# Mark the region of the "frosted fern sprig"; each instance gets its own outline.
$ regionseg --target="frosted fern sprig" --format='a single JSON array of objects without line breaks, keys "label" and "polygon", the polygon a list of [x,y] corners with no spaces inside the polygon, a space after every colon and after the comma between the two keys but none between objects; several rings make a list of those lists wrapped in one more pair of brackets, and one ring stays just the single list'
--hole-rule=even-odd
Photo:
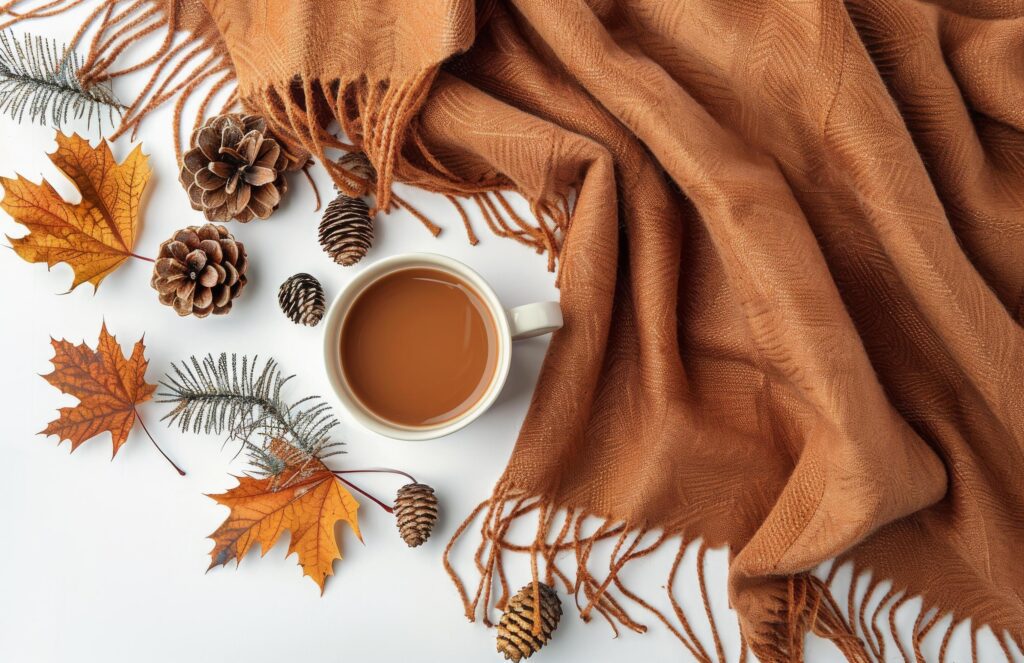
[{"label": "frosted fern sprig", "polygon": [[328,404],[320,397],[312,396],[290,403],[281,396],[282,389],[293,376],[283,376],[275,359],[266,360],[260,367],[259,358],[222,353],[217,358],[209,354],[200,361],[195,357],[171,366],[171,370],[160,383],[164,390],[157,394],[157,401],[175,406],[162,419],[186,432],[226,435],[241,444],[257,474],[278,477],[288,467],[300,467],[341,453],[342,443],[330,440],[330,433],[339,423]]},{"label": "frosted fern sprig", "polygon": [[8,115],[20,123],[27,114],[31,122],[59,127],[74,119],[87,118],[87,125],[91,127],[94,116],[100,126],[105,115],[110,124],[125,109],[115,98],[108,84],[96,84],[86,87],[79,81],[78,73],[81,63],[79,56],[54,40],[38,36],[23,35],[20,39],[9,31],[0,31],[0,112]]},{"label": "frosted fern sprig", "polygon": [[[316,473],[325,471],[324,459],[344,452],[339,449],[341,442],[331,442],[329,434],[339,423],[328,404],[320,397],[310,396],[289,404],[281,395],[284,385],[295,376],[284,376],[273,358],[260,364],[258,357],[222,353],[218,356],[207,355],[200,360],[194,356],[172,366],[160,384],[163,390],[157,393],[157,402],[172,404],[174,408],[161,419],[185,432],[229,435],[228,440],[239,441],[251,464],[253,475],[271,479],[271,490],[281,490]],[[394,509],[344,476],[359,473],[385,473],[401,475],[418,485],[413,475],[394,469],[365,469],[327,470],[338,480],[371,500],[387,512],[394,513]]]}]

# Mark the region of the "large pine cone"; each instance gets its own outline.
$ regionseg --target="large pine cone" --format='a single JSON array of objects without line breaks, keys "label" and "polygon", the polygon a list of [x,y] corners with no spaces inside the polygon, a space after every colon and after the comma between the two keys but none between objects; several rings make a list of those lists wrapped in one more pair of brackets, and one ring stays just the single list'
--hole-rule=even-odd
[{"label": "large pine cone", "polygon": [[498,625],[497,646],[498,653],[503,654],[506,660],[511,660],[517,663],[523,658],[528,658],[546,644],[550,639],[559,622],[562,612],[560,601],[555,590],[546,584],[537,582],[540,601],[541,631],[537,636],[532,633],[535,610],[534,603],[534,588],[532,584],[526,585],[510,599]]},{"label": "large pine cone", "polygon": [[327,206],[319,227],[319,241],[323,249],[336,262],[344,266],[353,265],[365,256],[373,241],[373,227],[368,207],[363,200],[341,193]]},{"label": "large pine cone", "polygon": [[256,218],[265,219],[278,207],[287,190],[286,171],[296,166],[275,139],[267,135],[266,122],[262,117],[250,115],[226,114],[211,118],[193,133],[190,150],[184,154],[179,180],[187,190],[193,209],[203,211],[208,221],[226,221],[234,219],[244,223]]},{"label": "large pine cone", "polygon": [[230,311],[233,299],[238,297],[246,283],[247,255],[243,244],[236,241],[223,225],[207,224],[201,227],[191,226],[177,232],[172,238],[161,245],[152,275],[151,286],[158,291],[161,303],[173,307],[179,315],[205,317],[210,314],[225,314]]},{"label": "large pine cone", "polygon": [[400,488],[397,494],[394,506],[394,513],[400,534],[409,547],[415,547],[420,545],[428,539],[438,516],[438,502],[433,490],[430,486],[418,483],[411,483]]}]

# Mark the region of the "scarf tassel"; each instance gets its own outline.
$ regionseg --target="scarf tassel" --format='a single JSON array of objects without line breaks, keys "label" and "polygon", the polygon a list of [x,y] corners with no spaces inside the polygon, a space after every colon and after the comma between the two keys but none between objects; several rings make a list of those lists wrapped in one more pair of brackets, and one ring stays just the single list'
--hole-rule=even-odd
[{"label": "scarf tassel", "polygon": [[[745,663],[751,657],[763,663],[806,663],[805,642],[808,632],[830,641],[849,663],[886,663],[886,641],[878,620],[887,620],[891,637],[904,663],[926,663],[922,641],[947,614],[923,604],[909,634],[910,654],[905,648],[896,624],[896,612],[913,597],[906,592],[890,589],[869,613],[868,608],[883,580],[872,578],[863,594],[857,592],[860,576],[856,567],[846,587],[837,587],[836,573],[843,563],[835,561],[826,577],[806,572],[785,578],[776,600],[775,619],[754,629],[740,628],[740,649],[728,657],[721,639],[721,626],[711,608],[705,576],[705,556],[709,546],[697,539],[598,516],[531,496],[500,482],[491,499],[480,503],[458,528],[444,551],[443,563],[461,599],[467,619],[493,626],[492,609],[504,610],[511,594],[505,564],[509,552],[529,555],[532,582],[561,587],[573,599],[582,620],[589,621],[596,614],[602,616],[617,637],[620,626],[641,634],[648,628],[630,613],[638,607],[661,622],[679,641],[697,663]],[[627,587],[621,576],[627,564],[655,552],[678,536],[678,548],[665,583],[673,615],[667,615]],[[679,569],[687,551],[697,547],[695,577],[689,586],[698,588],[710,636],[701,640],[676,597]],[[455,545],[478,520],[480,541],[472,557],[478,581],[472,596],[451,561]],[[529,545],[510,541],[509,532],[520,518],[537,517],[536,537]],[[935,662],[946,663],[953,631],[966,620],[952,617],[945,629]],[[603,575],[590,570],[598,564],[592,554],[596,543],[615,540]],[[1011,644],[1017,641],[1006,632],[995,637],[1008,663],[1014,662]],[[972,663],[978,663],[977,633],[984,625],[970,624]],[[572,557],[576,569],[568,573],[559,557]],[[845,610],[838,604],[832,589],[847,596]],[[592,533],[584,534],[584,521],[597,524]],[[539,613],[533,624],[534,633],[540,633]]]},{"label": "scarf tassel", "polygon": [[[181,162],[183,118],[186,103],[206,84],[210,86],[200,101],[189,134],[201,126],[217,96],[227,92],[218,114],[239,108],[266,118],[269,129],[299,168],[305,165],[309,156],[319,158],[338,189],[352,196],[375,194],[374,213],[403,208],[436,237],[443,229],[392,190],[397,178],[446,196],[456,209],[471,245],[479,241],[461,199],[474,203],[488,228],[497,236],[511,238],[548,257],[548,270],[554,272],[561,245],[570,225],[570,192],[562,192],[552,199],[531,201],[532,223],[516,212],[503,192],[516,190],[507,179],[499,175],[468,183],[450,171],[432,153],[417,128],[415,118],[429,92],[440,67],[427,67],[404,81],[370,80],[366,75],[322,81],[302,72],[286,83],[266,85],[259,90],[240,92],[229,54],[208,26],[183,26],[184,17],[176,15],[178,2],[169,2],[167,11],[156,0],[100,0],[69,43],[70,51],[92,34],[79,77],[84,85],[107,82],[149,68],[150,76],[139,95],[126,107],[111,141],[127,134],[134,138],[143,119],[174,99],[173,132],[176,157]],[[11,0],[0,5],[0,30],[25,20],[56,15],[78,7],[86,0]],[[163,39],[152,53],[131,65],[115,68],[120,55],[147,36],[163,30]],[[332,152],[363,152],[373,166],[372,180],[351,171]],[[348,140],[342,140],[327,130],[334,121]]]}]

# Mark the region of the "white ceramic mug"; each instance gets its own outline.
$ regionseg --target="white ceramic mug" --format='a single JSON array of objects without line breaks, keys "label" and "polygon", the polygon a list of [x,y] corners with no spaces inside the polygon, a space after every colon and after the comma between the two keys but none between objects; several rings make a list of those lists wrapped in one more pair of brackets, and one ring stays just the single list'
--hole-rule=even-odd
[{"label": "white ceramic mug", "polygon": [[[440,255],[424,253],[410,253],[384,259],[364,269],[338,294],[331,306],[324,325],[324,354],[326,370],[333,388],[351,417],[368,429],[388,437],[405,440],[425,440],[445,436],[466,426],[477,418],[495,402],[507,378],[510,369],[512,341],[554,332],[564,324],[558,302],[533,303],[506,310],[490,286],[478,273],[459,261]],[[343,375],[340,352],[340,334],[345,317],[359,294],[377,279],[399,270],[418,267],[436,269],[447,272],[471,285],[488,308],[495,323],[498,338],[497,361],[491,382],[476,404],[460,416],[436,425],[418,427],[404,426],[382,419],[361,404],[352,392]]]}]

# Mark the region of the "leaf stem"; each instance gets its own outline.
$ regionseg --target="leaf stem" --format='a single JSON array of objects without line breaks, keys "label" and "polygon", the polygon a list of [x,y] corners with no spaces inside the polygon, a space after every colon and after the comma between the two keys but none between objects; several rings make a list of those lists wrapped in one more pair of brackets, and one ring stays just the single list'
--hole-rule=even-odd
[{"label": "leaf stem", "polygon": [[139,255],[134,253],[132,253],[128,254],[132,257],[145,261],[152,263],[156,263],[154,259]]},{"label": "leaf stem", "polygon": [[366,469],[346,470],[334,471],[334,473],[338,475],[342,474],[361,473],[385,473],[403,476],[407,478],[413,483],[418,483],[412,475],[403,471],[390,468],[377,468],[373,469]]},{"label": "leaf stem", "polygon": [[341,476],[338,476],[342,473],[337,471],[331,471],[339,480],[355,490],[368,498],[374,502],[388,513],[394,513],[393,507],[387,505],[379,499],[363,489]]},{"label": "leaf stem", "polygon": [[181,476],[186,476],[186,473],[162,450],[148,430],[136,407],[135,412],[136,418],[151,441],[154,446],[160,453],[177,472]]}]

